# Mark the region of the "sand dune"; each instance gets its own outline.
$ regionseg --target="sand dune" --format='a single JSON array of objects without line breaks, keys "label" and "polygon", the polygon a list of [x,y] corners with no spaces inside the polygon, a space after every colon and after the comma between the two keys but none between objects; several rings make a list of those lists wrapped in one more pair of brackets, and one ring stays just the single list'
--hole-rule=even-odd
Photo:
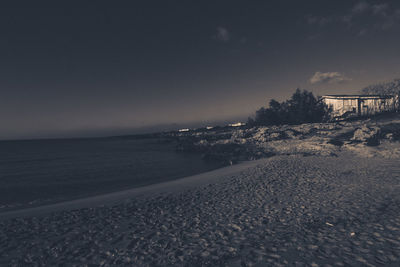
[{"label": "sand dune", "polygon": [[356,266],[400,265],[400,168],[397,160],[378,158],[361,158],[349,153],[342,153],[337,157],[302,156],[298,155],[274,157],[255,162],[250,166],[236,166],[228,168],[212,176],[198,176],[190,183],[183,180],[174,182],[185,186],[178,190],[149,190],[146,194],[134,196],[128,201],[116,202],[111,206],[102,206],[52,212],[41,216],[9,219],[0,221],[0,264],[14,266],[32,264],[54,266],[63,263],[79,266],[89,265],[148,266],[197,266],[201,265],[218,266],[280,266],[284,265],[301,266]]}]

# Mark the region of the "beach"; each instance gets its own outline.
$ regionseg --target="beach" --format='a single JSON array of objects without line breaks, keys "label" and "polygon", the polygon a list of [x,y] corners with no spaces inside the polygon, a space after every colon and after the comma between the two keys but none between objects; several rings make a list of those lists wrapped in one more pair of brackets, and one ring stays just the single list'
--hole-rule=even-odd
[{"label": "beach", "polygon": [[400,266],[400,0],[304,1],[127,1],[101,1],[56,1],[44,5],[33,1],[9,3],[1,6],[0,149],[0,267],[109,267],[113,266],[156,267],[275,267]]},{"label": "beach", "polygon": [[331,156],[311,155],[281,155],[241,164],[187,178],[117,194],[77,201],[73,205],[45,206],[38,210],[24,210],[17,213],[0,213],[0,266],[55,266],[64,264],[79,266],[291,266],[398,266],[400,262],[400,170],[398,159],[379,157],[362,157],[356,153],[343,151]]}]

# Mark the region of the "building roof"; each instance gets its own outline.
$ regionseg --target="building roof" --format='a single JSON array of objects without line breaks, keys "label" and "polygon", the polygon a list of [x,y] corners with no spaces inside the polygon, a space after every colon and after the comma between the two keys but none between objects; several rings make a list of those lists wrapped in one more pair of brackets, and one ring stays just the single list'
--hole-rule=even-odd
[{"label": "building roof", "polygon": [[391,95],[325,95],[321,97],[323,98],[340,99],[386,99],[394,97]]}]

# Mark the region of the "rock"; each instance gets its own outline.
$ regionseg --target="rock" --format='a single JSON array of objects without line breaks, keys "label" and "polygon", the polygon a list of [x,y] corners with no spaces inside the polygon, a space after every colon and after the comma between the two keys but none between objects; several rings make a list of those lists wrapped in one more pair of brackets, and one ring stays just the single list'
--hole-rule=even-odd
[{"label": "rock", "polygon": [[271,253],[268,254],[268,255],[270,258],[279,259],[281,258],[281,256],[277,254]]},{"label": "rock", "polygon": [[203,251],[201,254],[202,257],[208,257],[210,255],[209,251]]},{"label": "rock", "polygon": [[392,133],[388,133],[385,135],[385,139],[392,140],[390,141],[394,140],[394,134]]},{"label": "rock", "polygon": [[356,129],[351,140],[365,142],[372,138],[377,137],[380,131],[380,128],[378,127],[368,127],[364,125],[360,128]]},{"label": "rock", "polygon": [[231,224],[231,227],[238,231],[241,231],[242,230],[241,227],[235,224]]},{"label": "rock", "polygon": [[232,253],[236,251],[236,249],[232,247],[227,247],[227,252],[228,250],[231,254]]}]

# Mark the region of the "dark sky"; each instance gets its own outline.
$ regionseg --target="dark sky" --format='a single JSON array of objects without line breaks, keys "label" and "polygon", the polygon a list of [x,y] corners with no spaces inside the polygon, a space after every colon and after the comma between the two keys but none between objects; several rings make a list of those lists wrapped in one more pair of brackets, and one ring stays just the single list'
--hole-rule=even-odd
[{"label": "dark sky", "polygon": [[170,123],[208,123],[213,121],[245,118],[273,98],[284,101],[298,87],[313,91],[316,95],[356,92],[368,84],[400,78],[400,1],[328,1],[324,0],[310,1],[215,1],[151,1],[53,1],[42,5],[36,1],[30,1],[25,4],[16,1],[14,6],[0,5],[0,139],[35,138],[40,137],[115,134],[131,129]]}]

